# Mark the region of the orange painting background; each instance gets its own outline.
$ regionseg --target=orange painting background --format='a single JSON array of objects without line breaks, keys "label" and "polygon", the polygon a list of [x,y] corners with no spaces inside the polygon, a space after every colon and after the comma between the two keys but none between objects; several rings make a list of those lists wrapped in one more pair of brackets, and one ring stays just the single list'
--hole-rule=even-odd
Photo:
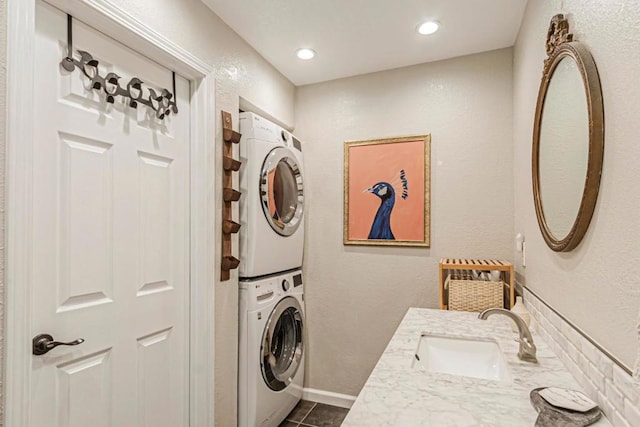
[{"label": "orange painting background", "polygon": [[[396,241],[425,241],[425,208],[424,204],[425,188],[425,140],[403,142],[349,146],[348,167],[349,165],[348,188],[349,217],[348,222],[348,240],[366,240],[381,200],[373,194],[364,191],[379,182],[387,182],[393,185],[395,192],[395,203],[391,216],[391,229]],[[408,183],[408,198],[403,200],[401,196],[403,191],[400,176],[400,169],[404,169]]]}]

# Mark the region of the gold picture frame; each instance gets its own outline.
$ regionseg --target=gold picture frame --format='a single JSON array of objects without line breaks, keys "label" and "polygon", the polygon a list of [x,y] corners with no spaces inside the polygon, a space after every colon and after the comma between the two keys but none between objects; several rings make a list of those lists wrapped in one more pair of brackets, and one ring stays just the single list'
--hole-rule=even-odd
[{"label": "gold picture frame", "polygon": [[364,245],[418,247],[430,247],[430,162],[431,140],[430,134],[354,141],[345,141],[344,146],[344,194],[343,245]]}]

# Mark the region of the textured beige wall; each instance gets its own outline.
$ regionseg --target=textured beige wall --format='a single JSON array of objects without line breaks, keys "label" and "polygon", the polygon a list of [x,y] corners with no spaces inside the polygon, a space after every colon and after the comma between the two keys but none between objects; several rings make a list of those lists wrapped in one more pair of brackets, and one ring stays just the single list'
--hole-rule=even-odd
[{"label": "textured beige wall", "polygon": [[5,133],[6,107],[6,4],[5,0],[0,0],[0,427],[3,425],[4,415],[4,324],[4,288],[5,232],[5,220],[4,216],[5,208]]},{"label": "textured beige wall", "polygon": [[[640,227],[640,194],[637,189],[640,148],[638,141],[638,118],[640,114],[638,75],[640,71],[640,2],[587,0],[579,2],[557,0],[529,1],[514,51],[514,141],[515,231],[526,235],[526,269],[518,263],[518,271],[528,287],[630,368],[634,367],[638,346],[638,316],[640,305],[640,266],[638,259]],[[557,254],[547,247],[538,228],[532,197],[531,168],[531,143],[535,105],[545,54],[544,45],[549,21],[556,12],[568,14],[571,30],[577,40],[585,43],[592,53],[600,75],[604,100],[605,124],[605,149],[602,179],[596,209],[589,229],[581,245],[570,253]]]},{"label": "textured beige wall", "polygon": [[[295,133],[304,141],[307,212],[304,268],[308,333],[307,387],[354,395],[358,393],[407,309],[412,306],[437,308],[439,296],[437,281],[439,258],[447,257],[511,258],[513,229],[512,136],[512,49],[505,49],[486,53],[297,88]],[[343,193],[343,142],[349,140],[417,134],[430,133],[432,137],[431,176],[431,249],[342,246]]]},{"label": "textured beige wall", "polygon": [[247,100],[257,107],[282,121],[286,126],[293,126],[294,122],[293,108],[294,86],[248,45],[200,0],[109,0],[166,37],[189,51],[202,60],[214,66],[219,86]]},{"label": "textured beige wall", "polygon": [[[199,0],[139,0],[134,2],[126,0],[112,0],[112,3],[126,11],[139,20],[214,67],[216,75],[216,97],[217,143],[221,144],[220,108],[235,113],[236,124],[240,96],[259,108],[282,121],[284,125],[293,126],[294,86],[250,47]],[[211,283],[216,289],[215,301],[216,365],[215,369],[216,393],[215,411],[216,425],[231,426],[236,424],[237,398],[237,351],[238,297],[237,274],[230,281]],[[5,37],[4,0],[0,0],[2,13],[0,68],[0,197],[4,197],[3,183],[4,175],[4,122],[5,112],[4,99],[5,77]],[[3,266],[4,242],[2,226],[0,233],[0,271]],[[221,203],[221,188],[215,186],[217,205]],[[2,314],[2,285],[0,281],[0,321]],[[0,217],[4,213],[4,202],[0,199]],[[221,159],[217,158],[217,171],[222,171]],[[0,350],[2,350],[2,334],[0,334]],[[0,224],[4,225],[4,219],[0,218]],[[221,153],[220,147],[215,153]]]}]

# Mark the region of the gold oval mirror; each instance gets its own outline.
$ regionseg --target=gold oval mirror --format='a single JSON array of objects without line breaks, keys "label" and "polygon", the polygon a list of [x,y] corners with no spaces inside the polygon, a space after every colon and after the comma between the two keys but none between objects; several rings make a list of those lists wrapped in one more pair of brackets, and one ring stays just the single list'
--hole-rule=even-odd
[{"label": "gold oval mirror", "polygon": [[602,95],[598,73],[594,60],[585,46],[573,39],[566,19],[560,14],[552,18],[547,36],[546,50],[547,54],[537,101],[533,138],[532,167],[534,200],[537,218],[543,236],[549,247],[555,251],[570,251],[579,244],[587,230],[596,204],[601,174],[604,146],[604,123]]}]

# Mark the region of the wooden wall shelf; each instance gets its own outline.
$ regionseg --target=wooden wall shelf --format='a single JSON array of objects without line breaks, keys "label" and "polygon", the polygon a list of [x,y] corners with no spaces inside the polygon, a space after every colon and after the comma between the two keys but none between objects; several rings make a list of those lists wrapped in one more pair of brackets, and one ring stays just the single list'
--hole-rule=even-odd
[{"label": "wooden wall shelf", "polygon": [[[508,309],[512,308],[515,302],[514,279],[514,268],[512,263],[506,261],[498,260],[468,259],[441,259],[439,265],[440,309],[448,309],[448,301],[445,301],[445,292],[444,285],[448,270],[470,270],[489,271],[494,270],[501,271],[503,276],[506,272],[508,274],[509,292],[509,304]],[[503,277],[502,280],[506,282],[507,279]]]},{"label": "wooden wall shelf", "polygon": [[238,171],[243,163],[233,158],[233,144],[239,144],[242,135],[232,129],[232,117],[230,113],[222,110],[223,140],[223,195],[222,218],[222,247],[221,270],[221,281],[225,281],[230,279],[230,271],[237,268],[239,265],[240,261],[232,255],[232,235],[239,232],[240,224],[234,221],[232,217],[232,203],[237,202],[241,196],[241,192],[233,189],[233,172]]}]

